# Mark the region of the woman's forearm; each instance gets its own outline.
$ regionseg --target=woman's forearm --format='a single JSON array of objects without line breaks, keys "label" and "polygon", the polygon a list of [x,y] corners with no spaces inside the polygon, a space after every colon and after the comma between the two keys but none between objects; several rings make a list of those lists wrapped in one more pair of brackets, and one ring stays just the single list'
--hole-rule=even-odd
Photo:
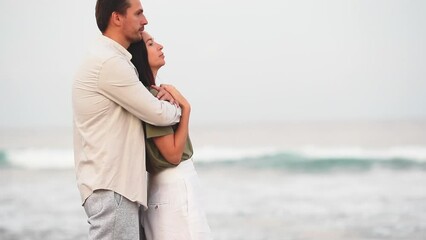
[{"label": "woman's forearm", "polygon": [[174,87],[170,85],[162,85],[173,97],[174,99],[178,101],[180,106],[182,109],[181,117],[179,125],[174,133],[166,136],[154,138],[154,141],[160,152],[166,160],[173,164],[179,164],[182,158],[182,156],[189,132],[189,118],[191,107],[189,103],[183,95]]},{"label": "woman's forearm", "polygon": [[186,107],[182,107],[182,113],[180,121],[177,128],[173,134],[168,135],[154,138],[153,140],[163,157],[169,162],[176,165],[180,163],[189,133],[189,128],[190,106]]},{"label": "woman's forearm", "polygon": [[178,164],[182,159],[183,152],[189,135],[189,124],[190,110],[188,109],[182,109],[182,115],[179,123],[174,135],[175,141],[175,147],[176,155],[174,160],[178,160],[174,164]]}]

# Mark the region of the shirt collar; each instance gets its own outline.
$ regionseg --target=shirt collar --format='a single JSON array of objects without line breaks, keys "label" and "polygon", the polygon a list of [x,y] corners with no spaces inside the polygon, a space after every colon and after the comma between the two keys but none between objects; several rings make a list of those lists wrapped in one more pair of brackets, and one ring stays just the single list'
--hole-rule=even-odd
[{"label": "shirt collar", "polygon": [[103,35],[100,36],[101,40],[103,41],[112,47],[113,47],[125,56],[129,61],[131,60],[132,56],[124,47],[112,39]]}]

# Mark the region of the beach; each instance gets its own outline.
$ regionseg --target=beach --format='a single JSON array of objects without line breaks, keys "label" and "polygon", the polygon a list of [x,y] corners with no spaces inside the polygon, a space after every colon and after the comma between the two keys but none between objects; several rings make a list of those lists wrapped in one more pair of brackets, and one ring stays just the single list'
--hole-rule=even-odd
[{"label": "beach", "polygon": [[[404,239],[419,240],[424,239],[426,232],[426,189],[423,185],[426,181],[426,173],[416,171],[400,172],[375,170],[364,173],[342,173],[324,174],[288,173],[271,170],[259,171],[255,169],[240,169],[216,166],[213,170],[203,166],[197,168],[204,187],[206,211],[215,239],[277,239],[352,239],[356,240],[381,239]],[[86,239],[88,226],[75,183],[75,176],[73,170],[29,170],[1,169],[0,176],[2,193],[0,199],[1,208],[0,221],[0,239]]]},{"label": "beach", "polygon": [[[278,126],[269,130],[263,126],[255,126],[194,128],[191,133],[195,148],[194,161],[201,181],[207,217],[215,239],[222,240],[288,240],[324,239],[329,240],[423,240],[426,236],[426,165],[425,123],[400,124],[316,125],[293,124]],[[68,130],[28,134],[3,130],[1,137],[0,172],[0,239],[87,239],[88,225],[76,185],[73,168],[71,143]]]}]

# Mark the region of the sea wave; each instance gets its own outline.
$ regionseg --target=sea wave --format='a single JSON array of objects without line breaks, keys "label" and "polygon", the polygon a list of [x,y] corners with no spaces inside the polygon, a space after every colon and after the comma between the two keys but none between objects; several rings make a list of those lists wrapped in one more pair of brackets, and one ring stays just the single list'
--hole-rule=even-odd
[{"label": "sea wave", "polygon": [[[411,169],[415,169],[426,170],[426,147],[420,146],[409,146],[380,149],[366,149],[354,147],[338,148],[328,148],[309,146],[297,149],[255,148],[229,148],[210,146],[206,146],[196,150],[193,157],[195,161],[201,165],[206,166],[230,165],[248,167],[283,169],[293,171],[323,171],[341,169],[347,169],[366,170],[377,167],[400,170]],[[72,149],[40,149],[30,148],[28,149],[22,149],[0,150],[0,167],[14,167],[30,169],[70,169],[74,167],[73,153]]]},{"label": "sea wave", "polygon": [[253,167],[258,168],[266,168],[283,169],[291,171],[319,171],[317,172],[336,170],[368,170],[376,167],[397,170],[404,170],[413,169],[426,170],[426,147],[418,146],[408,146],[383,149],[365,149],[357,147],[323,148],[325,147],[306,146],[298,149],[289,149],[285,150],[279,149],[228,149],[209,147],[200,149],[195,156],[196,159],[204,164],[219,165],[228,164],[226,165]]},{"label": "sea wave", "polygon": [[30,169],[68,169],[74,167],[73,149],[45,149],[29,148],[26,149],[0,150],[0,166],[5,167],[14,167]]}]

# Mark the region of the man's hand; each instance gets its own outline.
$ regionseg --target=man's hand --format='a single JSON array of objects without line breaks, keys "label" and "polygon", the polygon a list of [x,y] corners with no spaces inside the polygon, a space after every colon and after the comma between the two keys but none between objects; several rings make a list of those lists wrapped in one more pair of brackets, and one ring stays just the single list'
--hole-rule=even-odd
[{"label": "man's hand", "polygon": [[181,108],[188,110],[190,110],[190,105],[186,98],[172,85],[166,84],[161,84],[160,87],[164,88],[166,91],[170,93],[175,100],[176,103],[177,101]]},{"label": "man's hand", "polygon": [[158,91],[158,94],[156,96],[159,100],[163,100],[168,101],[172,104],[179,106],[179,104],[173,97],[164,87],[160,86],[151,85],[153,86],[150,86]]}]

